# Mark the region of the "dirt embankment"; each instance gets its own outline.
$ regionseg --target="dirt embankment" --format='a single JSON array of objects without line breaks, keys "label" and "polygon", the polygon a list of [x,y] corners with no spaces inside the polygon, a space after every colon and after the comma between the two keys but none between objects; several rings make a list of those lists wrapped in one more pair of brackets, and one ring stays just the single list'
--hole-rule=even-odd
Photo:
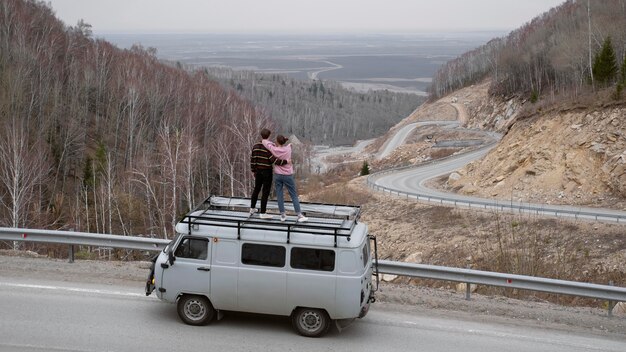
[{"label": "dirt embankment", "polygon": [[473,194],[502,199],[537,203],[581,205],[624,209],[626,190],[626,110],[623,106],[608,109],[576,111],[558,111],[520,121],[514,124],[499,146],[483,159],[472,163],[459,171],[461,178],[449,184],[450,188],[466,194]]},{"label": "dirt embankment", "polygon": [[440,186],[446,190],[472,195],[524,202],[555,204],[564,204],[621,209],[626,208],[626,104],[614,102],[600,106],[589,103],[585,106],[566,101],[560,105],[547,105],[543,112],[540,103],[533,104],[527,101],[514,98],[506,100],[491,96],[487,93],[489,81],[458,91],[440,100],[465,107],[468,113],[467,126],[506,133],[497,147],[484,158],[474,162],[459,170],[453,181],[444,179]]},{"label": "dirt embankment", "polygon": [[[457,118],[457,109],[466,113],[461,124],[471,129],[486,130],[502,133],[504,137],[496,148],[483,159],[476,161],[457,171],[454,180],[443,179],[432,185],[449,191],[510,201],[555,204],[563,204],[620,209],[626,209],[626,102],[599,105],[592,102],[585,105],[572,102],[551,105],[538,103],[534,104],[517,98],[505,99],[488,95],[489,80],[458,91],[435,102],[424,104],[392,130],[390,134],[400,126],[412,122],[442,119],[453,120]],[[433,148],[435,140],[455,140],[480,138],[475,132],[440,129],[434,127],[418,128],[407,142],[384,160],[371,162],[373,169],[378,170],[397,166],[414,165],[433,158],[437,158],[463,151],[463,148]]]}]

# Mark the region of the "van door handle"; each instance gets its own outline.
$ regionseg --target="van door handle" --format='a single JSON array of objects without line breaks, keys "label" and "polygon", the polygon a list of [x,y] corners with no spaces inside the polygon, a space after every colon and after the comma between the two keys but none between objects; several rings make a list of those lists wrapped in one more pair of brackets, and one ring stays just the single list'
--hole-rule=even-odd
[{"label": "van door handle", "polygon": [[210,271],[210,268],[208,267],[198,267],[197,270],[202,271]]}]

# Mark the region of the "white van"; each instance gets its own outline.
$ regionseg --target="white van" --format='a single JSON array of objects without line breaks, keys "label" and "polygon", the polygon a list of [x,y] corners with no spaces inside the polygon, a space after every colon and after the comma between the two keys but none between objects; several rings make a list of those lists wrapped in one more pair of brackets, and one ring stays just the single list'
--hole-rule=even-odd
[{"label": "white van", "polygon": [[[177,235],[163,251],[156,257],[146,285],[146,295],[150,295],[155,288],[157,297],[167,302],[177,302],[178,313],[183,322],[193,325],[206,325],[216,317],[221,318],[223,310],[290,316],[295,329],[304,336],[317,337],[327,332],[333,321],[340,330],[348,323],[367,314],[370,303],[375,301],[372,280],[374,266],[377,262],[375,237],[368,235],[367,226],[359,221],[360,207],[301,202],[302,211],[310,218],[306,223],[297,222],[297,216],[290,216],[282,223],[277,215],[271,220],[260,219],[257,214],[249,215],[249,199],[211,196],[176,225]],[[277,209],[276,202],[270,201],[267,209]],[[374,244],[374,259],[370,254],[370,239]],[[293,204],[286,202],[286,210],[293,210]]]}]

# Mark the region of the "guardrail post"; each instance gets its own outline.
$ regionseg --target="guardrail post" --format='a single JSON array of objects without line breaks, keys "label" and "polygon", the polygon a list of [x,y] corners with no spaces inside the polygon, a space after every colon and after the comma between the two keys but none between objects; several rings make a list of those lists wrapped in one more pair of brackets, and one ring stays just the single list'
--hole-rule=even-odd
[{"label": "guardrail post", "polygon": [[69,245],[68,260],[69,263],[74,263],[74,245]]},{"label": "guardrail post", "polygon": [[[468,301],[472,300],[471,299],[471,286],[470,282],[466,282],[466,292],[465,299]],[[468,265],[467,268],[468,269],[472,268]]]},{"label": "guardrail post", "polygon": [[[613,317],[613,312],[612,314],[613,308],[614,308],[616,303],[614,301],[610,301],[609,299],[608,304],[608,317],[611,318]],[[612,279],[610,282],[609,280],[609,286],[614,286],[614,283]]]}]

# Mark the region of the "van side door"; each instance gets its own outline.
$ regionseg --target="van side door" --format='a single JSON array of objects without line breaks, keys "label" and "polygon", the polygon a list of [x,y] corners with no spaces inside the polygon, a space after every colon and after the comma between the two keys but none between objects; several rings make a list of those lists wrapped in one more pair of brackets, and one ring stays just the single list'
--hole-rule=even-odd
[{"label": "van side door", "polygon": [[240,252],[240,244],[238,240],[234,240],[218,238],[214,238],[212,243],[211,288],[211,302],[216,309],[227,310],[237,310],[238,283]]},{"label": "van side door", "polygon": [[172,250],[175,258],[174,263],[163,269],[162,286],[166,290],[163,294],[165,301],[174,302],[177,298],[179,294],[183,293],[203,295],[209,297],[210,291],[210,272],[211,268],[210,255],[210,250],[211,242],[209,238],[189,236],[183,236],[176,247]]},{"label": "van side door", "polygon": [[241,263],[239,267],[238,286],[237,292],[238,296],[238,310],[248,312],[267,314],[290,315],[290,310],[285,301],[286,297],[287,274],[286,269],[286,248],[282,245],[271,245],[251,243],[243,243],[241,249]]}]

